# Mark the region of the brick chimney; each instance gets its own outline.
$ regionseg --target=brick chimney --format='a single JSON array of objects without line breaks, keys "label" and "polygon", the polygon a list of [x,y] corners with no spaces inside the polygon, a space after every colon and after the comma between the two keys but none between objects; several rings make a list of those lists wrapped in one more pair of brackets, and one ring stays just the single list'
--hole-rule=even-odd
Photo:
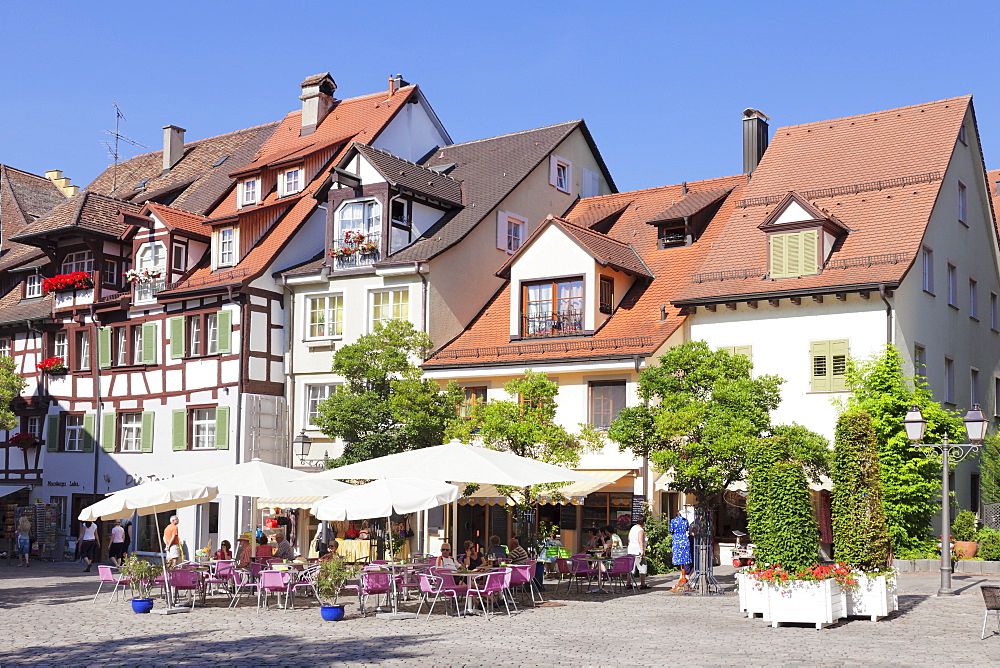
[{"label": "brick chimney", "polygon": [[333,107],[335,100],[333,96],[336,90],[337,86],[331,75],[327,72],[309,77],[300,84],[302,92],[300,99],[302,103],[302,111],[300,136],[311,135]]},{"label": "brick chimney", "polygon": [[164,133],[163,138],[162,170],[166,171],[172,168],[181,158],[184,152],[184,137],[186,130],[180,127],[172,125],[163,126]]},{"label": "brick chimney", "polygon": [[743,111],[743,172],[748,175],[756,169],[768,145],[768,123],[769,117],[757,109],[748,108]]},{"label": "brick chimney", "polygon": [[63,176],[61,170],[47,170],[44,175],[67,197],[70,198],[76,195],[79,190],[79,186],[70,185],[71,179]]}]

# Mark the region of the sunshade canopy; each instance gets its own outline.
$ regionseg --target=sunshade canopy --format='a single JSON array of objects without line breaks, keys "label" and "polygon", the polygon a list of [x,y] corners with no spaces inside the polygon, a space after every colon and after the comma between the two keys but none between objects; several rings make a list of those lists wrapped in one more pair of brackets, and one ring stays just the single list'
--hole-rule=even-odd
[{"label": "sunshade canopy", "polygon": [[494,450],[453,440],[446,444],[413,450],[369,460],[314,474],[314,478],[353,479],[414,478],[430,480],[522,486],[559,482],[588,481],[594,480],[590,475],[506,452]]},{"label": "sunshade canopy", "polygon": [[[543,492],[538,495],[538,503],[543,505],[548,504],[554,505],[563,504],[583,505],[587,495],[617,482],[622,478],[633,473],[629,470],[589,470],[588,474],[595,478],[592,480],[576,482],[559,488],[553,492]],[[513,499],[503,494],[492,485],[481,485],[475,493],[459,500],[461,505],[513,505]]]},{"label": "sunshade canopy", "polygon": [[149,482],[116,492],[81,511],[78,519],[82,521],[110,520],[129,518],[135,511],[140,515],[148,515],[158,512],[196,505],[212,500],[219,494],[217,488],[209,485],[181,481],[176,479],[170,479],[165,481]]},{"label": "sunshade canopy", "polygon": [[339,480],[329,479],[314,479],[316,474],[307,474],[306,476],[288,483],[295,490],[293,494],[278,497],[258,498],[257,503],[258,510],[272,507],[287,508],[310,508],[316,503],[326,497],[348,489],[352,489],[354,486]]},{"label": "sunshade canopy", "polygon": [[312,512],[318,519],[326,521],[340,521],[381,517],[387,517],[393,514],[403,514],[425,510],[456,501],[462,492],[457,486],[444,482],[422,479],[396,478],[378,480],[343,491],[324,499],[313,506]]},{"label": "sunshade canopy", "polygon": [[0,498],[8,495],[18,491],[26,487],[26,485],[0,485]]},{"label": "sunshade canopy", "polygon": [[254,459],[248,462],[205,470],[178,476],[178,480],[203,483],[218,487],[219,493],[241,496],[270,498],[297,495],[301,493],[295,481],[312,474],[264,462],[258,459]]}]

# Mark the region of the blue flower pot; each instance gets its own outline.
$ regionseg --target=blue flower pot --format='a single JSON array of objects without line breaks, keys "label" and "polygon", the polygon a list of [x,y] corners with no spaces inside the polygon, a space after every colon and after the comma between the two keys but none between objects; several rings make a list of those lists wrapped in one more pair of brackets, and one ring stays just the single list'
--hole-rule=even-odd
[{"label": "blue flower pot", "polygon": [[325,605],[320,607],[321,616],[324,621],[339,621],[343,619],[345,615],[344,605],[326,606]]},{"label": "blue flower pot", "polygon": [[133,598],[131,601],[131,605],[134,612],[142,614],[145,613],[149,613],[153,607],[154,602],[153,598]]}]

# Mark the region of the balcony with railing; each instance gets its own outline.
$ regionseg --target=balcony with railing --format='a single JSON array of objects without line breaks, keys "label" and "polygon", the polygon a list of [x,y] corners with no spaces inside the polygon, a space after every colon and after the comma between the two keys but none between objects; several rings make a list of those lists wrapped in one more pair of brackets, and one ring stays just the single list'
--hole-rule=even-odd
[{"label": "balcony with railing", "polygon": [[576,335],[584,333],[584,311],[563,311],[558,312],[528,315],[522,315],[522,336],[526,338],[551,337]]},{"label": "balcony with railing", "polygon": [[347,231],[342,238],[334,241],[328,253],[333,260],[332,266],[336,270],[357,268],[370,266],[381,259],[381,233],[371,233]]},{"label": "balcony with railing", "polygon": [[133,304],[151,303],[156,301],[156,295],[165,289],[166,285],[165,279],[161,278],[148,281],[135,283],[132,288],[133,294]]},{"label": "balcony with railing", "polygon": [[70,308],[92,304],[95,300],[95,294],[100,288],[94,286],[99,285],[100,273],[93,271],[79,271],[61,274],[43,280],[42,287],[44,293],[54,293],[55,308]]}]

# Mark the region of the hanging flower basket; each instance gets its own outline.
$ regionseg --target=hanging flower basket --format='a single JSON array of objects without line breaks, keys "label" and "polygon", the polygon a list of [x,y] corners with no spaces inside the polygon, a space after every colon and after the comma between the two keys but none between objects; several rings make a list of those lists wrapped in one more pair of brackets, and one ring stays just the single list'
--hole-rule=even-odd
[{"label": "hanging flower basket", "polygon": [[19,433],[9,438],[8,445],[17,447],[23,451],[38,444],[38,440],[34,434],[23,432],[19,432]]},{"label": "hanging flower basket", "polygon": [[54,276],[50,278],[43,279],[42,286],[44,293],[57,292],[64,292],[92,288],[94,284],[91,274],[87,272],[73,272],[68,274],[62,274]]},{"label": "hanging flower basket", "polygon": [[344,232],[344,243],[347,244],[355,244],[353,245],[362,244],[366,240],[367,236],[365,233],[349,230]]},{"label": "hanging flower basket", "polygon": [[371,254],[376,253],[379,249],[379,245],[375,242],[370,241],[362,243],[358,247],[358,251],[363,254]]},{"label": "hanging flower basket", "polygon": [[340,246],[330,251],[330,256],[338,258],[347,258],[352,256],[358,252],[358,248],[353,246]]},{"label": "hanging flower basket", "polygon": [[134,285],[151,283],[163,276],[160,270],[144,268],[146,269],[131,269],[123,273],[127,283]]},{"label": "hanging flower basket", "polygon": [[66,369],[65,362],[63,358],[56,356],[45,359],[37,364],[36,369],[41,372],[49,374],[60,374],[65,373]]}]

